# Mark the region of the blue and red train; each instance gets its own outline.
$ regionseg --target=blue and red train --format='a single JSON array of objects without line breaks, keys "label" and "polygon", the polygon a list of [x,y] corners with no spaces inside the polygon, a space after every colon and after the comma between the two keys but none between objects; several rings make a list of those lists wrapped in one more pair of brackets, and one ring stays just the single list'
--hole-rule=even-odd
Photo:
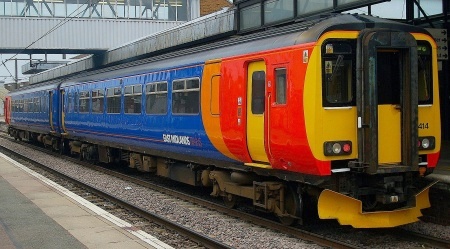
[{"label": "blue and red train", "polygon": [[423,185],[421,179],[433,170],[437,163],[440,149],[440,116],[436,48],[433,38],[424,29],[363,15],[337,15],[264,32],[232,37],[226,40],[201,44],[195,47],[92,71],[33,85],[11,92],[6,99],[5,111],[10,135],[16,138],[37,141],[62,152],[78,155],[81,159],[106,163],[121,162],[145,172],[150,172],[192,185],[212,187],[212,195],[222,197],[228,206],[233,207],[243,198],[251,199],[255,207],[276,214],[284,224],[290,224],[301,219],[308,202],[316,206],[320,219],[338,219],[340,224],[358,227],[392,227],[417,221],[423,208],[429,207],[428,186]]}]

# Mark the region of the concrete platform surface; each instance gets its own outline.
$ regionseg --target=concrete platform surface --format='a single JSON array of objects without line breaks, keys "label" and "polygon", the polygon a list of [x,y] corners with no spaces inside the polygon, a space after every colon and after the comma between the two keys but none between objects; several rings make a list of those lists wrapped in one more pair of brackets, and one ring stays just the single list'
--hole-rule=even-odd
[{"label": "concrete platform surface", "polygon": [[78,249],[84,248],[107,249],[113,249],[172,248],[154,237],[136,228],[124,221],[101,209],[71,192],[0,153],[0,249],[34,248],[38,249],[59,249],[63,248]]}]

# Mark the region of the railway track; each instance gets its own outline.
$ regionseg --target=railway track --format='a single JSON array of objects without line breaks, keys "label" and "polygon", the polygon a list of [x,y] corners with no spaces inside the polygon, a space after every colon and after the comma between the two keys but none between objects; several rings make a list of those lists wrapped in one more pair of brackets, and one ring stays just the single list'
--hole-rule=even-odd
[{"label": "railway track", "polygon": [[[221,213],[223,213],[254,224],[272,229],[302,240],[306,240],[325,247],[334,248],[359,248],[359,246],[337,240],[331,239],[323,235],[292,227],[288,227],[276,222],[236,210],[227,208],[221,205],[177,191],[118,172],[84,162],[81,162],[76,159],[64,156],[64,160],[69,160],[73,162],[106,174],[114,176],[128,182],[132,182],[138,185],[187,201],[196,205],[203,206]],[[119,200],[113,196],[103,193],[103,191],[87,186],[90,190],[103,198],[111,200],[118,205],[149,220],[155,220],[155,222],[178,232],[208,248],[232,248],[219,242],[211,239],[194,232],[189,229],[185,231],[182,230],[178,231],[177,224],[174,224],[162,217],[158,217],[158,215],[150,214],[148,212],[125,201]],[[435,248],[449,248],[444,241],[435,240],[428,236],[425,243]],[[413,239],[420,238],[421,244],[425,239],[426,235],[417,234],[409,236]],[[49,151],[42,148],[34,146],[33,148],[41,151],[45,153],[49,153]],[[408,232],[404,230],[403,234],[406,236]],[[56,153],[51,153],[55,156],[61,156]],[[27,142],[26,146],[31,146]],[[31,160],[27,158],[24,160]]]},{"label": "railway track", "polygon": [[[330,248],[358,248],[358,247],[345,242],[335,240],[324,237],[323,235],[317,234],[291,227],[285,226],[277,222],[269,220],[237,210],[228,208],[219,204],[196,197],[190,196],[184,193],[155,184],[112,170],[73,158],[66,156],[62,156],[55,152],[51,152],[46,149],[23,142],[15,141],[44,153],[49,153],[53,156],[62,157],[66,160],[71,161],[85,167],[116,177],[125,181],[134,183],[140,186],[151,189],[176,198],[187,201],[196,205],[203,206],[221,213],[235,217],[243,221],[249,222],[255,225],[263,226],[299,239],[309,241],[318,245]],[[16,157],[29,162],[47,170],[61,177],[74,182],[98,196],[109,200],[114,203],[139,215],[155,222],[162,226],[170,228],[208,248],[233,248],[218,242],[213,239],[205,237],[200,234],[187,230],[183,227],[179,228],[177,224],[174,224],[156,214],[152,214],[136,206],[115,197],[95,188],[52,169],[27,157],[2,146],[0,146],[0,150],[7,150],[9,154],[13,154]]]},{"label": "railway track", "polygon": [[401,228],[393,228],[389,229],[381,229],[376,232],[379,232],[383,234],[394,234],[400,238],[405,239],[409,239],[414,240],[421,243],[422,244],[424,248],[435,248],[450,249],[450,241],[438,238],[433,237],[423,234],[406,230],[405,230]]},{"label": "railway track", "polygon": [[187,237],[192,240],[207,248],[219,248],[228,249],[232,248],[220,242],[191,230],[191,229],[177,224],[154,213],[149,212],[135,205],[131,204],[112,195],[100,190],[95,187],[78,180],[72,177],[50,168],[43,164],[37,162],[17,152],[10,150],[4,146],[0,146],[0,150],[3,151],[17,159],[26,161],[37,167],[46,171],[60,179],[70,182],[77,186],[72,192],[80,192],[89,195],[87,199],[95,204],[101,204],[100,206],[104,207],[106,201],[135,214],[144,219],[157,224],[165,228],[167,228]]}]

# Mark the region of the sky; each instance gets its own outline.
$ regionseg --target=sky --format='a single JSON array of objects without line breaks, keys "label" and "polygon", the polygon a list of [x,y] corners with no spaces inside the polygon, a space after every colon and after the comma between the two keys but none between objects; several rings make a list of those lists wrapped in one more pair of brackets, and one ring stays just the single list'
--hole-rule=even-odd
[{"label": "sky", "polygon": [[[7,83],[13,82],[15,75],[15,61],[7,61],[11,58],[16,58],[20,59],[18,62],[18,79],[20,80],[27,79],[28,76],[21,73],[23,64],[29,63],[30,62],[23,59],[29,59],[29,55],[0,54],[0,85],[3,81]],[[391,1],[372,6],[372,15],[384,18],[399,19],[404,19],[406,15],[405,8],[405,0],[391,0]],[[417,0],[423,3],[426,1],[426,5],[422,3],[422,7],[428,15],[432,15],[442,13],[442,1],[446,1],[444,0]],[[62,55],[47,55],[47,59],[50,61],[64,61]],[[367,8],[362,8],[356,10],[348,11],[348,13],[354,13],[367,14],[368,12]],[[45,59],[45,55],[33,55],[33,59]],[[76,55],[68,55],[67,58],[71,58]],[[68,63],[69,62],[74,60],[67,59]],[[2,64],[6,64],[6,67]]]}]

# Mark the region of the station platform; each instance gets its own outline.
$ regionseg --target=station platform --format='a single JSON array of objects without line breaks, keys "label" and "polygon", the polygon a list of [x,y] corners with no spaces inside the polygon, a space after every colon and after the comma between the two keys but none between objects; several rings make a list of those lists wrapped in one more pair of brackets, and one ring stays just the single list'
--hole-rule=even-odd
[{"label": "station platform", "polygon": [[87,248],[105,249],[126,248],[132,249],[151,248],[162,248],[167,249],[172,247],[158,240],[152,236],[134,227],[126,222],[99,208],[57,184],[37,174],[20,164],[0,153],[0,249],[37,248],[55,249],[66,248],[76,249]]}]

